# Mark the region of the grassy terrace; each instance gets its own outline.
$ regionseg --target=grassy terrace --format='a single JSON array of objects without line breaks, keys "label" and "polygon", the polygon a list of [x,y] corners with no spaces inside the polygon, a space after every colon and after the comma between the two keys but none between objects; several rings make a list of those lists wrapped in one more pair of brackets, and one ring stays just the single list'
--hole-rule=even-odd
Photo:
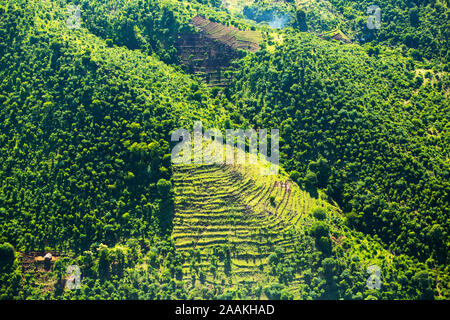
[{"label": "grassy terrace", "polygon": [[[301,230],[306,225],[302,219],[315,207],[325,205],[324,201],[312,198],[307,192],[303,191],[283,174],[265,176],[260,173],[261,165],[230,166],[226,165],[184,165],[175,167],[174,180],[175,184],[176,202],[173,236],[177,249],[185,253],[184,276],[185,283],[199,285],[199,273],[203,274],[202,282],[212,287],[216,284],[225,282],[234,285],[241,283],[260,284],[269,277],[268,257],[277,247],[289,255],[293,250]],[[294,287],[298,281],[293,282]]]}]

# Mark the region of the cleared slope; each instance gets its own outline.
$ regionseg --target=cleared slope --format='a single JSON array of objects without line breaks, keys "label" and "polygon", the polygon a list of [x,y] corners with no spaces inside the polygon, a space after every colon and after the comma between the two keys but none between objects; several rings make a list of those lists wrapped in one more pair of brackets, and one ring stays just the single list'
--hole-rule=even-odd
[{"label": "cleared slope", "polygon": [[[292,254],[299,235],[296,225],[301,224],[308,213],[316,206],[329,206],[324,201],[312,198],[284,175],[272,176],[260,175],[260,166],[198,165],[175,166],[174,175],[176,202],[173,235],[176,247],[180,251],[190,252],[194,257],[196,251],[200,253],[201,258],[194,263],[187,261],[184,266],[185,272],[185,280],[192,280],[192,274],[189,270],[190,266],[195,265],[208,269],[215,252],[222,250],[226,253],[229,249],[231,266],[226,270],[226,254],[217,263],[218,270],[225,278],[214,277],[212,272],[206,272],[206,280],[210,283],[218,283],[223,279],[231,280],[233,284],[243,282],[249,283],[262,282],[269,278],[268,257],[276,248],[283,251],[285,256]],[[296,280],[290,285],[296,285]]]}]

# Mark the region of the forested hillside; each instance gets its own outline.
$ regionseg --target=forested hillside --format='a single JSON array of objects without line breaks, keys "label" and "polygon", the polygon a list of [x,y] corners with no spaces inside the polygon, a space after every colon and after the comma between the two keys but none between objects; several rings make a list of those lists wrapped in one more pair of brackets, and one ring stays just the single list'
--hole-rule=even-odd
[{"label": "forested hillside", "polygon": [[[381,1],[383,25],[379,30],[367,30],[367,1],[260,1],[130,0],[126,1],[0,0],[0,299],[450,299],[449,160],[449,111],[448,3],[444,1]],[[171,133],[178,128],[192,129],[199,119],[205,128],[280,129],[281,172],[276,176],[261,176],[257,166],[174,166],[171,161]],[[227,54],[227,81],[214,88],[199,70],[191,71],[188,64],[194,59],[200,67],[216,57],[222,47]],[[67,290],[67,266],[79,266],[82,275],[80,290]],[[69,27],[70,5],[77,5],[81,14],[80,28]],[[366,284],[375,264],[381,270],[380,289]],[[183,52],[180,43],[187,47],[207,36],[209,40],[194,44],[193,50]],[[268,23],[285,15],[290,19],[281,25]],[[349,42],[326,34],[348,36]],[[249,8],[261,10],[250,17]],[[270,17],[255,19],[270,11]]]},{"label": "forested hillside", "polygon": [[[65,252],[69,250],[82,258],[101,243],[112,247],[131,238],[146,239],[159,246],[165,245],[152,238],[166,235],[165,229],[170,228],[173,203],[170,180],[172,175],[168,134],[176,127],[186,124],[186,118],[202,116],[203,122],[220,117],[221,102],[210,98],[208,90],[198,91],[202,85],[152,57],[120,47],[110,47],[102,40],[84,31],[76,30],[71,32],[65,25],[65,7],[59,7],[51,1],[15,1],[2,4],[1,91],[1,163],[1,238],[10,242],[18,252],[42,250],[48,247]],[[9,298],[21,294],[24,299],[29,293],[16,287],[18,279],[2,273],[2,285],[7,285],[9,291],[3,292]],[[212,108],[216,110],[215,114],[204,111]],[[37,289],[25,286],[26,290]]]},{"label": "forested hillside", "polygon": [[357,31],[357,36],[363,42],[371,41],[389,46],[398,46],[406,53],[408,53],[417,60],[427,59],[431,60],[435,59],[447,64],[446,68],[448,72],[450,26],[449,27],[450,16],[448,4],[448,0],[424,0],[410,1],[406,0],[394,1],[385,0],[377,1],[376,5],[380,8],[381,14],[381,22],[382,28],[370,30],[367,26],[367,8],[375,3],[364,0],[351,1],[339,0],[328,0],[333,6],[348,22],[347,25],[352,29]]}]

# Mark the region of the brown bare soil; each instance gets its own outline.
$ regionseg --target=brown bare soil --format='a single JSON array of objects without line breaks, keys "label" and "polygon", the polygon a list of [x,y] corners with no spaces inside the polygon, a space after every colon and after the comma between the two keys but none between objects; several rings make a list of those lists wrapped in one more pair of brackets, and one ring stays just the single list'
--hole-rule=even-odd
[{"label": "brown bare soil", "polygon": [[205,81],[208,85],[222,87],[226,86],[231,82],[233,72],[232,65],[232,61],[238,59],[240,56],[239,50],[251,51],[255,51],[259,49],[259,44],[262,40],[261,34],[256,31],[243,31],[233,27],[223,25],[198,16],[191,20],[191,25],[195,26],[196,32],[187,32],[179,36],[176,45],[182,63],[185,67],[187,72],[196,75]]},{"label": "brown bare soil", "polygon": [[259,48],[259,44],[262,40],[262,36],[259,31],[245,30],[247,31],[240,30],[232,26],[226,26],[222,24],[214,22],[199,16],[195,16],[191,21],[191,24],[198,28],[202,32],[209,37],[210,37],[230,46],[235,49],[238,50],[238,49],[256,52]]}]

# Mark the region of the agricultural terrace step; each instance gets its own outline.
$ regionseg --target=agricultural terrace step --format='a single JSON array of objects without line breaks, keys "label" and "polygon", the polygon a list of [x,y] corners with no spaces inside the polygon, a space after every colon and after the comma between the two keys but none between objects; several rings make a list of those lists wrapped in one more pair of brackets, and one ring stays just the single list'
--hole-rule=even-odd
[{"label": "agricultural terrace step", "polygon": [[[215,232],[208,231],[207,229],[202,229],[204,230],[199,229],[197,233],[191,233],[187,234],[178,232],[172,236],[174,240],[178,240],[184,238],[190,238],[195,237],[200,234],[202,238],[211,238],[232,237],[240,239],[256,238],[260,243],[264,242],[260,240],[272,235],[268,235],[265,237],[255,234],[251,234],[247,232],[235,232],[232,230],[221,231]],[[276,235],[277,238],[285,239],[286,238],[282,235],[274,233],[273,235]]]},{"label": "agricultural terrace step", "polygon": [[287,240],[276,240],[268,242],[269,240],[261,242],[255,240],[230,238],[215,238],[213,239],[205,238],[202,236],[196,241],[192,240],[192,241],[181,242],[176,242],[176,246],[180,248],[184,246],[191,246],[193,241],[196,245],[196,247],[210,246],[211,245],[228,243],[229,245],[246,246],[255,246],[255,247],[267,244],[277,246],[283,246],[278,243],[285,243]]},{"label": "agricultural terrace step", "polygon": [[222,219],[224,220],[235,219],[240,218],[244,216],[244,213],[240,212],[236,212],[218,213],[210,211],[205,210],[205,212],[199,213],[189,213],[182,212],[184,213],[178,213],[178,215],[184,219],[202,219],[206,221]]},{"label": "agricultural terrace step", "polygon": [[231,228],[240,227],[244,226],[247,227],[256,224],[258,225],[254,228],[257,228],[263,232],[267,229],[266,233],[270,231],[282,231],[291,228],[291,225],[287,224],[285,221],[281,220],[266,219],[261,221],[260,219],[256,220],[254,219],[240,220],[236,220],[231,222],[227,219],[214,219],[213,217],[209,217],[209,219],[197,219],[182,217],[178,216],[174,221],[174,228],[178,228],[180,226],[185,225],[188,229],[193,228],[200,226],[216,227]]},{"label": "agricultural terrace step", "polygon": [[210,173],[206,171],[203,173],[192,174],[186,173],[180,174],[174,173],[174,180],[178,182],[189,181],[207,180],[218,179],[230,179],[234,177],[240,177],[239,173],[230,172],[230,171],[217,170],[211,173]]},{"label": "agricultural terrace step", "polygon": [[[262,219],[263,219],[268,215],[261,212],[253,212],[250,208],[246,206],[226,208],[214,206],[214,205],[197,205],[181,210],[174,210],[180,217],[183,217],[183,219],[196,218],[196,215],[209,214],[213,216],[210,218],[216,219],[222,217],[229,218],[233,218],[231,215],[238,215],[243,218],[247,220],[252,217]],[[226,215],[230,215],[229,217]]]},{"label": "agricultural terrace step", "polygon": [[193,174],[195,175],[189,174],[174,174],[174,181],[182,183],[182,182],[189,181],[197,181],[219,179],[224,180],[239,177],[237,178],[241,177],[239,173],[235,173],[218,170],[210,174],[206,172],[206,170],[204,174]]},{"label": "agricultural terrace step", "polygon": [[231,200],[235,202],[240,202],[238,190],[234,190],[227,193],[216,193],[212,192],[209,194],[193,193],[188,195],[186,194],[179,194],[181,199],[177,199],[176,203],[182,203],[187,201],[197,203],[195,204],[202,203],[214,203],[226,201],[228,202]]},{"label": "agricultural terrace step", "polygon": [[202,165],[196,164],[184,164],[180,165],[174,165],[174,171],[177,172],[188,172],[192,171],[194,172],[204,170],[209,170],[220,169],[226,167],[225,165],[209,164],[200,164]]},{"label": "agricultural terrace step", "polygon": [[[245,227],[253,224],[257,224],[263,234],[266,236],[271,233],[275,233],[284,232],[290,228],[290,225],[281,222],[274,224],[270,224],[270,221],[245,221],[239,220],[232,224],[230,222],[222,220],[209,220],[201,219],[196,221],[185,221],[181,222],[180,220],[175,220],[174,231],[175,233],[181,230],[189,231],[189,230],[193,231],[197,228],[212,227],[220,227],[224,228],[229,229],[237,227]],[[187,227],[182,229],[180,227],[183,225]]]},{"label": "agricultural terrace step", "polygon": [[292,226],[286,225],[282,225],[280,224],[274,227],[269,226],[260,226],[248,227],[244,224],[239,224],[235,226],[228,224],[217,225],[203,224],[196,224],[190,225],[182,224],[174,226],[174,235],[183,234],[191,234],[199,230],[203,230],[209,232],[231,232],[240,234],[245,233],[254,236],[261,237],[265,237],[269,236],[273,234],[283,234],[290,235]]},{"label": "agricultural terrace step", "polygon": [[[239,232],[248,231],[248,232],[262,237],[266,236],[269,231],[273,232],[277,231],[288,232],[293,226],[279,226],[279,229],[275,230],[271,227],[266,227],[264,228],[269,229],[265,232],[263,232],[264,227],[260,227],[262,226],[253,224],[249,225],[244,224],[236,225],[226,224],[228,225],[207,225],[207,229],[212,232],[225,230],[227,229]],[[195,232],[196,228],[204,228],[204,226],[194,225],[188,225],[185,224],[181,225],[176,225],[176,232],[187,232],[185,233]]]},{"label": "agricultural terrace step", "polygon": [[[230,228],[224,228],[225,230],[216,231],[212,230],[198,228],[187,233],[182,230],[177,229],[173,235],[173,239],[187,238],[194,237],[201,233],[205,237],[210,237],[213,235],[217,236],[222,235],[232,236],[236,238],[241,238],[245,239],[250,238],[258,240],[262,242],[263,239],[283,237],[284,234],[280,234],[284,232],[282,229],[274,230],[269,233],[262,235],[258,233],[249,231],[241,230],[241,231],[229,229]],[[292,237],[292,235],[286,233],[285,237]]]},{"label": "agricultural terrace step", "polygon": [[236,183],[232,183],[224,187],[220,186],[216,183],[207,187],[199,183],[197,186],[182,187],[176,186],[175,189],[175,193],[178,195],[196,197],[194,198],[203,197],[229,197],[230,195],[235,196],[242,196],[244,192],[253,191],[261,188],[254,184],[251,180],[242,181],[244,182],[238,184]]}]

